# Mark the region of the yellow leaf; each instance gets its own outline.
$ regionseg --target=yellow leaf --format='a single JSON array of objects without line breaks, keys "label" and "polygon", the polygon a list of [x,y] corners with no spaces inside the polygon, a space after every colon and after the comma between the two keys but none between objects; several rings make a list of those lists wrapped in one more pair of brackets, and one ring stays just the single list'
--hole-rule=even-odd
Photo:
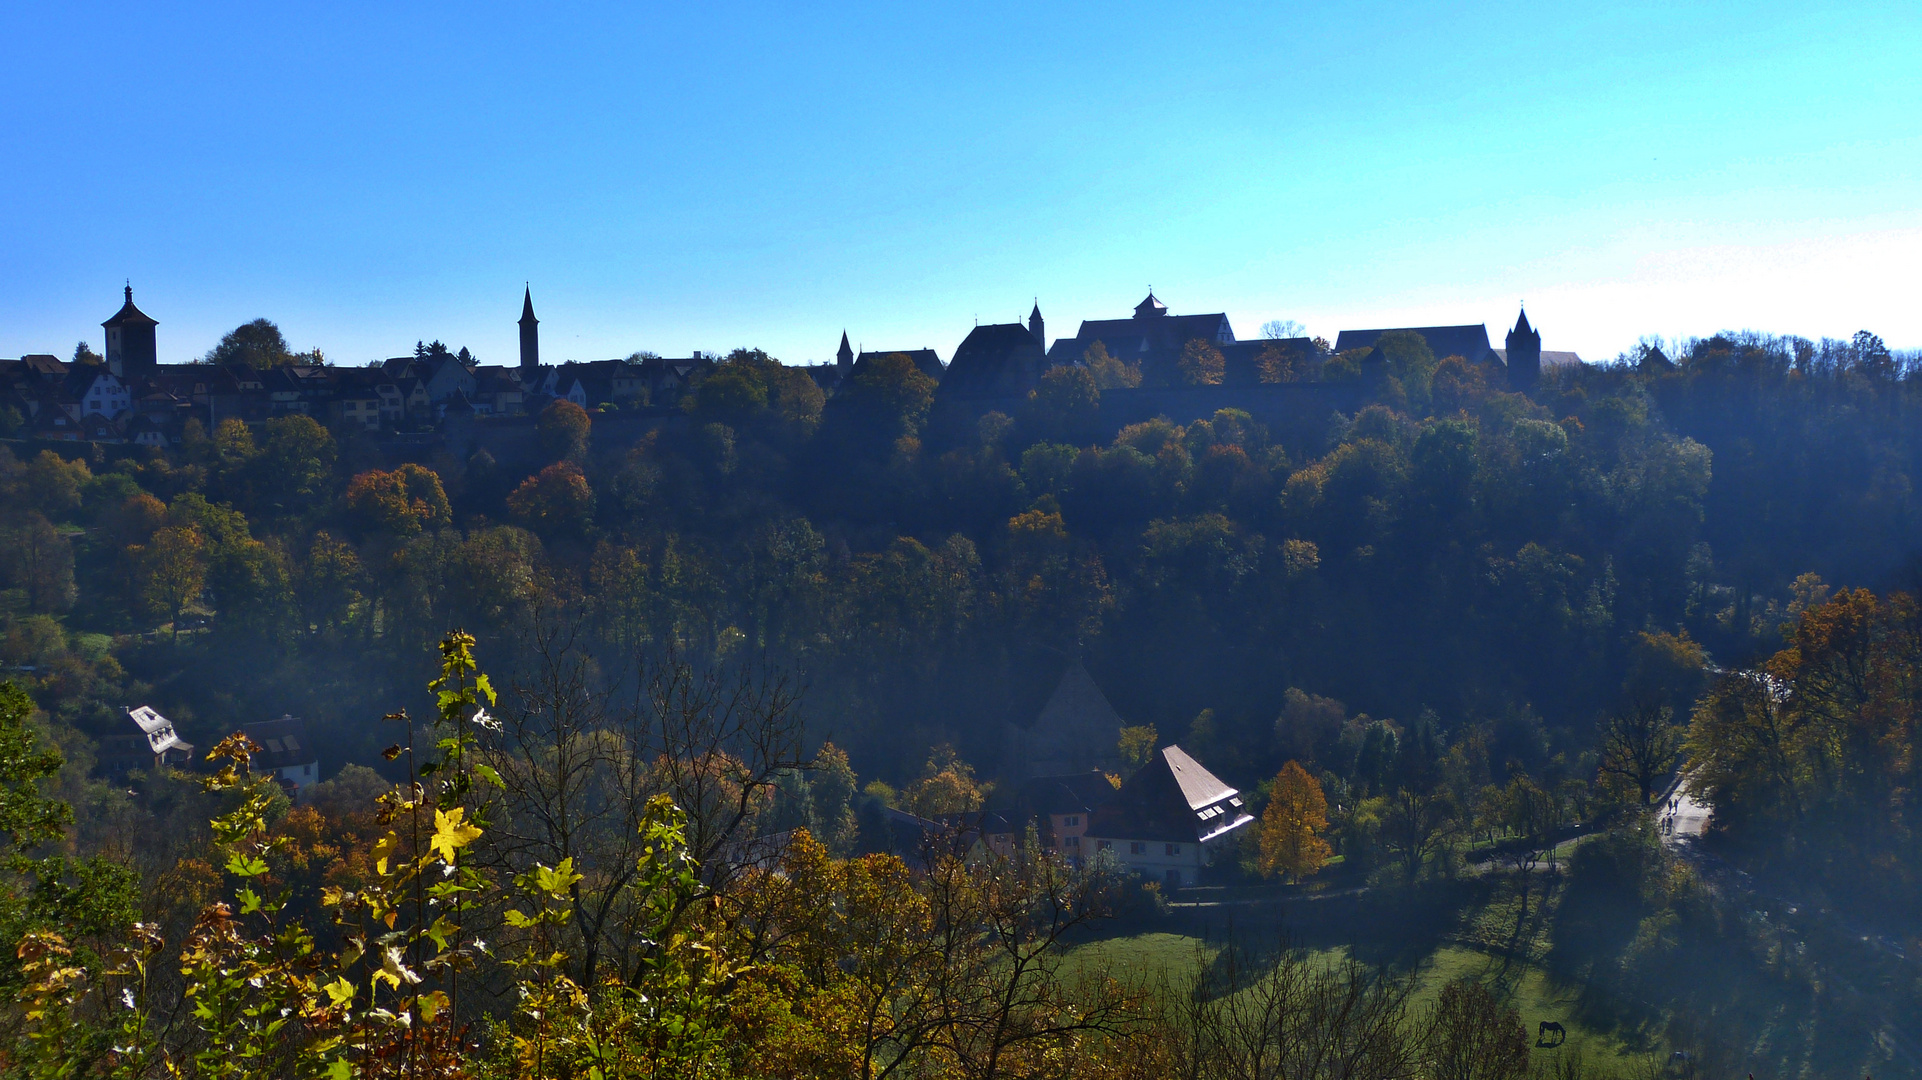
[{"label": "yellow leaf", "polygon": [[457,807],[450,811],[435,810],[435,831],[430,841],[430,848],[441,855],[444,861],[452,863],[459,849],[465,846],[482,835],[482,830],[464,822],[464,809]]}]

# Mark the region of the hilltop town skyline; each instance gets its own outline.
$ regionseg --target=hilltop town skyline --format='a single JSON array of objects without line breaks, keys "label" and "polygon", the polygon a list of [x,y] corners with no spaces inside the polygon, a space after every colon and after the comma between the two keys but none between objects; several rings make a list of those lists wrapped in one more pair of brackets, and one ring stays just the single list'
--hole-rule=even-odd
[{"label": "hilltop town skyline", "polygon": [[[737,348],[757,348],[793,367],[834,362],[834,345],[844,333],[856,351],[930,350],[946,360],[976,325],[1028,321],[1028,307],[1038,303],[1053,314],[1055,327],[1068,334],[1080,321],[1123,318],[1132,302],[1113,297],[1093,311],[1069,312],[1037,295],[1000,309],[920,323],[884,312],[866,320],[850,318],[818,340],[803,341],[792,329],[779,335],[793,347],[777,348],[749,332],[729,338],[724,330],[702,339],[648,337],[644,327],[629,344],[616,343],[618,333],[566,301],[543,293],[539,298],[549,363],[621,359],[634,354],[723,356]],[[1273,322],[1294,325],[1290,333],[1334,342],[1341,332],[1352,329],[1484,324],[1497,333],[1521,310],[1533,311],[1534,322],[1555,325],[1553,347],[1580,354],[1588,363],[1605,362],[1633,352],[1645,338],[1671,343],[1730,330],[1762,330],[1766,328],[1706,325],[1681,333],[1648,328],[1603,339],[1622,343],[1613,349],[1585,344],[1595,338],[1556,320],[1556,301],[1530,303],[1526,297],[1468,305],[1429,300],[1400,307],[1357,305],[1355,316],[1336,323],[1330,316],[1307,319],[1279,304],[1241,314],[1206,298],[1173,298],[1181,311],[1222,310],[1240,340],[1259,339]],[[516,319],[500,317],[500,311],[522,311],[504,300],[489,319],[472,315],[398,336],[385,346],[342,347],[331,343],[326,327],[316,333],[266,310],[236,315],[214,329],[204,329],[206,307],[186,298],[183,311],[170,308],[169,329],[157,343],[157,361],[164,364],[193,363],[203,358],[233,326],[262,317],[277,324],[295,350],[319,350],[330,365],[365,366],[410,353],[418,342],[442,341],[451,349],[467,348],[480,363],[518,364],[519,336]],[[44,332],[34,341],[19,326],[0,326],[0,356],[50,354],[69,359],[77,342],[105,348],[98,318],[68,328],[65,339]],[[1843,338],[1864,327],[1876,332],[1900,351],[1913,345],[1908,339],[1882,332],[1891,320],[1869,321],[1824,336]],[[159,288],[141,287],[143,303],[155,309],[178,302],[163,284]],[[349,341],[369,339],[368,333],[338,327],[334,333]],[[1147,286],[1145,290],[1168,299],[1170,291]],[[520,288],[531,295],[534,285],[523,281]],[[587,326],[569,322],[586,316]]]}]

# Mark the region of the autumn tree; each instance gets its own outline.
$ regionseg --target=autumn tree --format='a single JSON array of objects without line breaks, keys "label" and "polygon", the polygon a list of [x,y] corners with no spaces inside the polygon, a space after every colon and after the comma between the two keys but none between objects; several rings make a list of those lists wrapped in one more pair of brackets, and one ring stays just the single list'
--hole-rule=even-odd
[{"label": "autumn tree", "polygon": [[561,460],[547,466],[535,475],[522,482],[507,498],[508,509],[518,519],[537,531],[582,534],[591,523],[594,504],[593,492],[577,465],[572,460]]},{"label": "autumn tree", "polygon": [[1140,387],[1142,379],[1139,362],[1124,362],[1110,354],[1104,343],[1095,340],[1084,353],[1081,366],[1086,369],[1098,390]]},{"label": "autumn tree", "polygon": [[1327,828],[1327,804],[1320,783],[1296,761],[1289,760],[1275,778],[1260,826],[1260,871],[1269,876],[1286,875],[1289,880],[1298,881],[1317,872],[1333,851],[1321,835]]},{"label": "autumn tree", "polygon": [[920,777],[903,790],[904,804],[909,811],[924,818],[934,818],[942,815],[972,812],[980,809],[986,794],[975,778],[973,767],[958,755],[950,745],[942,744],[934,747]]},{"label": "autumn tree", "polygon": [[536,421],[536,436],[542,452],[549,462],[569,461],[578,462],[585,459],[592,423],[585,409],[570,401],[556,399],[542,410]]},{"label": "autumn tree", "polygon": [[404,463],[390,471],[374,470],[356,475],[349,483],[345,495],[346,507],[363,527],[401,537],[414,535],[424,530],[443,528],[451,523],[451,508],[437,473],[416,464]]},{"label": "autumn tree", "polygon": [[1177,368],[1180,384],[1186,386],[1218,385],[1222,383],[1225,375],[1225,359],[1220,351],[1211,342],[1197,338],[1185,342],[1177,362]]},{"label": "autumn tree", "polygon": [[63,520],[81,505],[83,487],[93,476],[84,460],[68,461],[51,450],[42,450],[24,467],[19,482],[20,490],[28,504],[53,520]]}]

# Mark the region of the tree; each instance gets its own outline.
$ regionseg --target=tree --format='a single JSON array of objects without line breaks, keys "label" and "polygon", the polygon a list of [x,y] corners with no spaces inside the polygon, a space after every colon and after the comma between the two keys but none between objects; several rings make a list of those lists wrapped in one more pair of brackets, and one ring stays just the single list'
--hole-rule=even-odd
[{"label": "tree", "polygon": [[1150,760],[1158,743],[1158,734],[1153,724],[1121,727],[1117,750],[1124,765],[1130,770],[1138,770]]},{"label": "tree", "polygon": [[104,365],[104,358],[99,354],[93,351],[88,343],[84,340],[77,343],[72,358],[72,363],[77,367],[96,367]]},{"label": "tree", "polygon": [[1094,378],[1086,368],[1072,366],[1059,366],[1044,372],[1037,387],[1029,396],[1029,414],[1041,432],[1069,436],[1085,429],[1099,412],[1100,392]]},{"label": "tree", "polygon": [[1333,851],[1320,835],[1327,827],[1327,804],[1320,783],[1296,761],[1290,759],[1276,776],[1260,826],[1260,871],[1269,876],[1284,875],[1296,882],[1318,871]]},{"label": "tree", "polygon": [[584,408],[570,401],[556,400],[543,409],[537,418],[536,427],[537,438],[543,453],[550,462],[560,461],[581,462],[585,457],[593,423]]},{"label": "tree", "polygon": [[1177,363],[1180,384],[1187,386],[1218,385],[1222,383],[1225,373],[1225,359],[1220,351],[1210,342],[1198,338],[1189,340],[1183,347]]},{"label": "tree", "polygon": [[1082,365],[1093,379],[1097,390],[1140,387],[1142,379],[1139,362],[1125,363],[1111,355],[1104,344],[1097,340],[1088,347],[1083,356]]},{"label": "tree", "polygon": [[1303,381],[1306,365],[1291,350],[1271,342],[1258,353],[1255,362],[1259,382],[1266,384],[1283,383]]},{"label": "tree", "polygon": [[451,523],[451,508],[438,474],[414,463],[404,463],[392,471],[373,470],[356,475],[349,483],[345,496],[346,507],[366,530],[386,532],[399,537],[412,536],[424,530],[443,528]]},{"label": "tree", "polygon": [[264,318],[258,318],[229,331],[203,359],[203,363],[227,365],[233,364],[255,369],[263,369],[317,360],[317,353],[297,354],[292,352],[277,325]]},{"label": "tree", "polygon": [[1675,767],[1683,751],[1686,729],[1674,721],[1671,707],[1657,699],[1643,698],[1616,711],[1604,720],[1601,733],[1600,775],[1604,783],[1623,787],[1637,793],[1640,806],[1648,806],[1664,780]]},{"label": "tree", "polygon": [[908,355],[896,353],[872,358],[838,389],[824,411],[824,423],[832,427],[834,438],[850,452],[872,459],[883,458],[894,452],[902,439],[916,439],[932,405],[936,381],[918,370]]},{"label": "tree", "polygon": [[155,533],[138,557],[140,582],[139,596],[150,612],[175,624],[184,608],[199,598],[206,580],[206,543],[197,527],[165,527]]},{"label": "tree", "polygon": [[331,485],[337,450],[332,434],[310,416],[295,414],[268,420],[263,425],[264,442],[250,464],[253,496],[283,510],[298,508],[332,497]]},{"label": "tree", "polygon": [[1529,1075],[1529,1051],[1527,1035],[1514,1008],[1503,1008],[1490,991],[1480,983],[1463,980],[1445,985],[1429,1019],[1426,1035],[1426,1077],[1436,1080],[1518,1080]]},{"label": "tree", "polygon": [[61,520],[81,506],[83,488],[93,476],[85,461],[76,459],[70,462],[51,450],[43,450],[26,465],[21,477],[21,492],[29,504],[51,519]]},{"label": "tree", "polygon": [[570,460],[562,460],[548,466],[523,482],[508,496],[507,507],[513,515],[537,531],[583,534],[591,524],[594,502],[593,492],[576,464]]},{"label": "tree", "polygon": [[71,547],[66,538],[40,513],[30,510],[18,527],[0,531],[0,568],[8,581],[23,588],[30,612],[51,612],[65,610],[74,600],[74,561]]},{"label": "tree", "polygon": [[1430,399],[1432,378],[1437,366],[1437,361],[1424,338],[1412,330],[1394,330],[1383,333],[1377,340],[1374,346],[1379,356],[1385,361],[1390,375],[1400,383],[1410,405],[1417,409],[1425,407]]},{"label": "tree", "polygon": [[934,818],[942,815],[971,812],[980,809],[985,794],[975,778],[972,766],[958,756],[950,745],[942,744],[933,748],[920,778],[908,786],[903,793],[904,804],[909,811],[924,818]]},{"label": "tree", "polygon": [[1305,327],[1300,322],[1290,319],[1278,319],[1264,322],[1259,330],[1264,339],[1275,340],[1298,338],[1305,336]]}]

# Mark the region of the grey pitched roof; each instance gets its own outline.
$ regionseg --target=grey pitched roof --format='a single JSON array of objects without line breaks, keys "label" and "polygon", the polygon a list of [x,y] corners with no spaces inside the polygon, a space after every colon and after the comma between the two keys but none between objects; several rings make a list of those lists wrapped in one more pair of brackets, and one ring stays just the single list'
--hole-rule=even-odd
[{"label": "grey pitched roof", "polygon": [[1408,330],[1420,335],[1426,342],[1437,360],[1451,356],[1460,356],[1472,362],[1487,360],[1493,354],[1485,324],[1453,326],[1388,328],[1341,331],[1334,347],[1336,352],[1373,347],[1382,335],[1393,330]]}]

